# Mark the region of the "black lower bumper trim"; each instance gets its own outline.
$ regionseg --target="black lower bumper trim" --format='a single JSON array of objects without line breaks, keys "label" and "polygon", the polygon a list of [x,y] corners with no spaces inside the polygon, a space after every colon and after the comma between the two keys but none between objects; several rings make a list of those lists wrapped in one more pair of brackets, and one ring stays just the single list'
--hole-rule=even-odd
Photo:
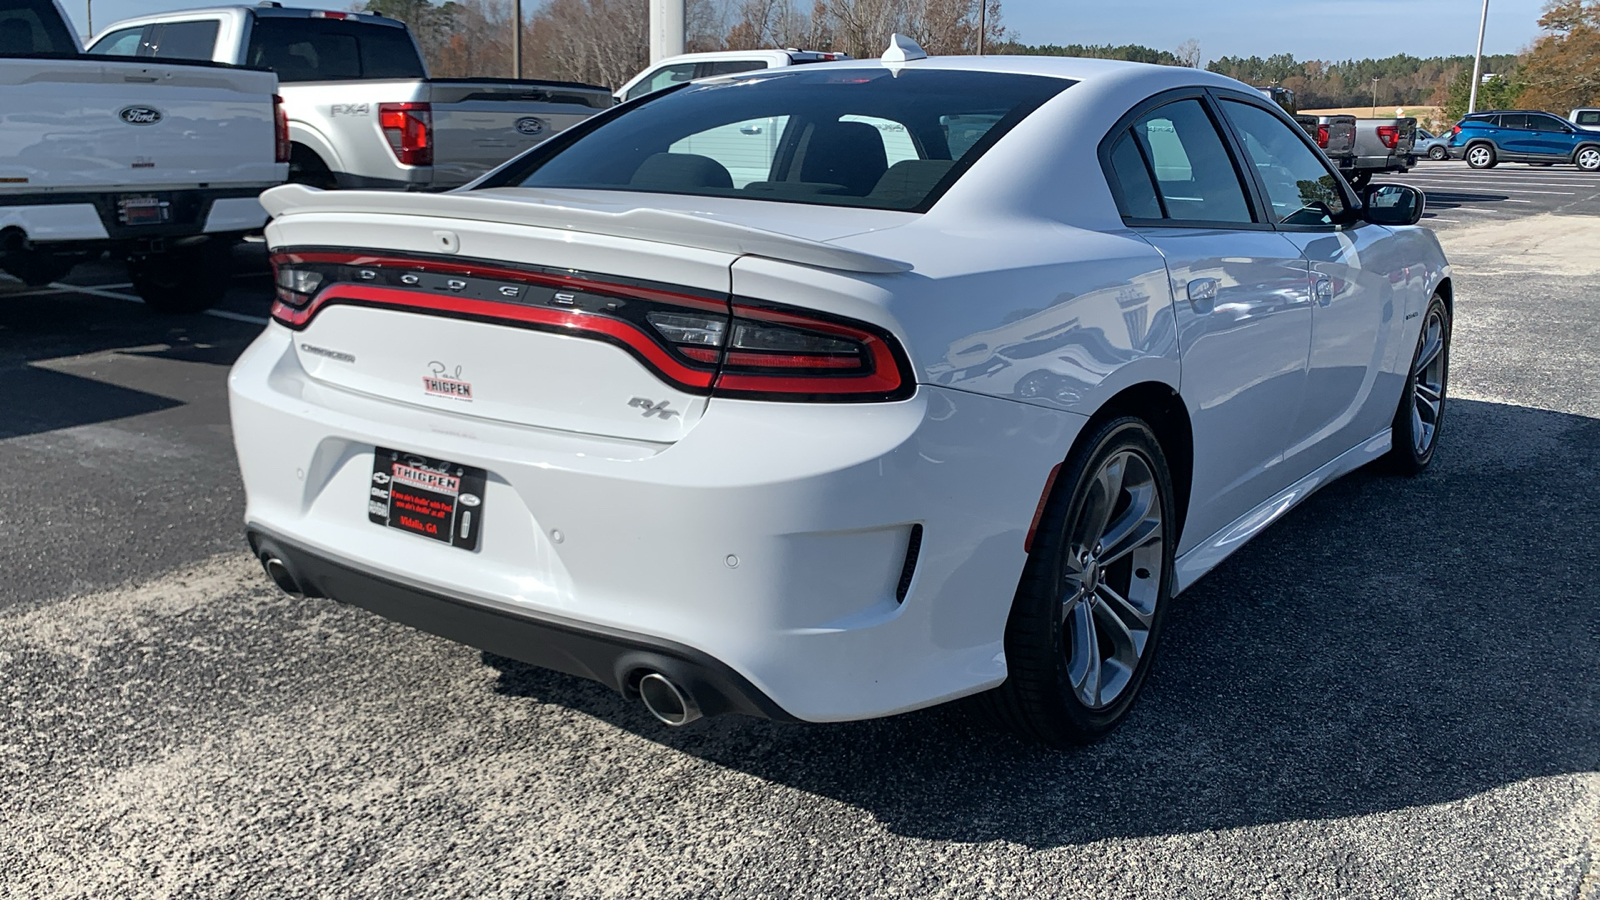
[{"label": "black lower bumper trim", "polygon": [[494,654],[603,683],[630,696],[636,696],[638,679],[650,671],[660,672],[688,692],[704,714],[739,713],[781,721],[797,721],[735,670],[705,653],[677,643],[585,623],[506,612],[370,574],[252,526],[246,534],[257,557],[277,557],[306,596],[325,597],[366,609],[386,618]]}]

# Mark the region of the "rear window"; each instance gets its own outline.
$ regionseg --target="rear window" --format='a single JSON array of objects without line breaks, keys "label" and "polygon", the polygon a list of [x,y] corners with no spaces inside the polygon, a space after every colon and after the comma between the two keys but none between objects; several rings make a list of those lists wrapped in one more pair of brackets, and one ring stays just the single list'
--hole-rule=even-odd
[{"label": "rear window", "polygon": [[108,34],[87,51],[95,55],[122,56],[208,61],[213,58],[217,36],[220,28],[220,20],[209,19],[184,22],[161,23],[121,30]]},{"label": "rear window", "polygon": [[1600,110],[1594,111],[1583,111],[1579,112],[1576,118],[1576,124],[1586,127],[1600,127]]},{"label": "rear window", "polygon": [[0,0],[0,56],[61,55],[75,55],[78,51],[76,43],[50,0]]},{"label": "rear window", "polygon": [[421,58],[409,33],[401,27],[349,20],[274,17],[257,17],[252,30],[245,65],[274,70],[282,82],[330,81],[368,79],[409,79],[427,77]]},{"label": "rear window", "polygon": [[689,85],[619,114],[572,139],[533,151],[481,186],[643,191],[914,211],[925,211],[983,153],[1020,120],[1073,82],[1042,76],[931,70],[846,69],[790,69]]}]

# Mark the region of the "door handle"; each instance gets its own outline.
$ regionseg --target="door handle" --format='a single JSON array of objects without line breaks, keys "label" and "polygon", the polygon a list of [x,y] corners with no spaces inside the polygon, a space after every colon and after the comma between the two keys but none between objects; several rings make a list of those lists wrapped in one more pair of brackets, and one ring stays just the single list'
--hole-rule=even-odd
[{"label": "door handle", "polygon": [[1323,307],[1330,307],[1334,292],[1331,277],[1322,276],[1317,278],[1313,286],[1313,299],[1316,305]]},{"label": "door handle", "polygon": [[1219,282],[1216,278],[1205,277],[1190,280],[1187,284],[1187,298],[1197,313],[1205,314],[1213,311],[1218,294]]}]

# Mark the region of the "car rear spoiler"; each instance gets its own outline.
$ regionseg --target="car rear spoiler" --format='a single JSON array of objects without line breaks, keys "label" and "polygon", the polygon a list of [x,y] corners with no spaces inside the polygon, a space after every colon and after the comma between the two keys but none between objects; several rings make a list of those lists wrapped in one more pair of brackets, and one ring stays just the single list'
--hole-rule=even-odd
[{"label": "car rear spoiler", "polygon": [[323,191],[294,183],[268,189],[259,199],[273,218],[313,213],[374,213],[498,222],[628,238],[766,258],[829,269],[868,274],[893,274],[911,271],[910,264],[799,237],[690,213],[651,209],[637,209],[616,213],[563,205],[533,196],[516,196],[503,189],[432,194],[383,191]]}]

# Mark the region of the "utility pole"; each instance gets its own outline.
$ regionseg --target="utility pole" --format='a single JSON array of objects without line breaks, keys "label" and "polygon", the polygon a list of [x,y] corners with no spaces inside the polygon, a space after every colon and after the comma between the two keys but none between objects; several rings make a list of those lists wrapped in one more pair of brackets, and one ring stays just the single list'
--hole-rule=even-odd
[{"label": "utility pole", "polygon": [[1372,79],[1372,117],[1376,119],[1376,110],[1377,92],[1380,79],[1376,77]]},{"label": "utility pole", "polygon": [[522,35],[523,27],[522,0],[514,0],[513,7],[514,12],[513,43],[513,78],[518,79],[522,78],[523,69],[522,58]]},{"label": "utility pole", "polygon": [[650,62],[653,64],[663,58],[685,53],[685,12],[686,0],[650,0],[649,9],[650,49]]},{"label": "utility pole", "polygon": [[986,13],[988,0],[978,0],[979,4],[979,25],[977,43],[977,54],[981,56],[985,54],[986,28]]},{"label": "utility pole", "polygon": [[86,12],[88,36],[91,40],[94,35],[92,12],[92,0],[86,0]]},{"label": "utility pole", "polygon": [[1469,99],[1468,113],[1477,112],[1477,100],[1481,80],[1483,48],[1485,38],[1489,0],[1484,0],[1483,4],[1481,20]]}]

